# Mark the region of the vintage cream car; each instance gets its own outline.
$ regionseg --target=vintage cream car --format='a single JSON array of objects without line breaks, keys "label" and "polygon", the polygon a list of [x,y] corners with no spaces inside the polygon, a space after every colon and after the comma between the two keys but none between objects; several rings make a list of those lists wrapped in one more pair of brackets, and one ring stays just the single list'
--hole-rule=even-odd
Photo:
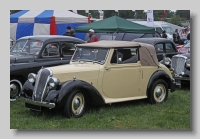
[{"label": "vintage cream car", "polygon": [[23,100],[27,108],[40,111],[44,108],[52,109],[53,108],[61,108],[67,117],[81,117],[84,113],[87,106],[92,105],[102,105],[134,100],[148,98],[150,103],[154,104],[156,103],[160,103],[166,100],[168,96],[168,89],[171,93],[175,90],[174,85],[174,80],[169,70],[163,65],[158,62],[156,55],[155,49],[153,45],[136,42],[120,41],[100,41],[95,43],[78,44],[71,60],[70,64],[40,69],[37,74],[30,73],[27,80],[23,86],[23,90],[17,100]]}]

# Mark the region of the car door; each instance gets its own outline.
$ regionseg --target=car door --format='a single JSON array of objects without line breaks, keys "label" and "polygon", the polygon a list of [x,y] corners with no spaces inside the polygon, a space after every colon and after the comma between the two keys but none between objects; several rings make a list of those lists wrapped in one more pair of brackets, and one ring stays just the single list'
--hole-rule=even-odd
[{"label": "car door", "polygon": [[40,56],[37,60],[37,63],[38,61],[40,67],[49,67],[54,66],[61,65],[61,60],[59,48],[59,43],[57,42],[53,42],[46,44],[45,48],[42,51]]},{"label": "car door", "polygon": [[72,57],[72,56],[74,53],[76,46],[77,43],[75,42],[60,42],[60,47],[61,45],[60,50],[62,60],[61,63],[64,64],[68,64],[70,61]]},{"label": "car door", "polygon": [[[130,54],[125,54],[121,51],[120,53],[119,49],[115,49],[110,62],[108,64],[104,72],[102,85],[103,87],[103,94],[109,98],[123,98],[139,96],[140,76],[140,68],[141,64],[138,62],[137,64],[136,60],[134,63],[128,60],[134,56],[132,53],[128,58],[128,55]],[[130,62],[123,63],[124,60],[128,61]],[[123,61],[118,61],[120,59]]]},{"label": "car door", "polygon": [[168,42],[166,42],[165,45],[164,50],[165,48],[165,53],[166,57],[173,58],[171,57],[177,54],[177,51],[175,47],[172,43]]},{"label": "car door", "polygon": [[158,60],[159,61],[163,60],[163,54],[165,53],[164,48],[164,44],[162,43],[158,43],[154,45],[156,46],[155,47]]}]

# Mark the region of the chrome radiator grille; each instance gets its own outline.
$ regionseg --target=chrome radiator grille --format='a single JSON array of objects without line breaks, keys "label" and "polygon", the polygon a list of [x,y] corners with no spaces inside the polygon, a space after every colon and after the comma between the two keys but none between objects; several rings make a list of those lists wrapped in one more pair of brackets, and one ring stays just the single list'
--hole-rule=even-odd
[{"label": "chrome radiator grille", "polygon": [[185,58],[183,57],[172,57],[172,68],[174,69],[174,73],[177,75],[182,74],[180,73],[184,71],[185,62]]},{"label": "chrome radiator grille", "polygon": [[44,94],[46,89],[46,85],[48,81],[48,79],[51,74],[50,70],[46,69],[43,69],[39,71],[37,76],[34,89],[33,98],[35,101],[42,101],[42,97],[46,94]]}]

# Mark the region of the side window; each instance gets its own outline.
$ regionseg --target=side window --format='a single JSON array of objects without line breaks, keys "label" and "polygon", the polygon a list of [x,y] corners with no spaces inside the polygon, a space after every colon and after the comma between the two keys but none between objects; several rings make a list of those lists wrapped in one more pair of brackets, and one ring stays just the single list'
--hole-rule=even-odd
[{"label": "side window", "polygon": [[175,52],[175,51],[172,44],[170,43],[166,43],[165,46],[166,52]]},{"label": "side window", "polygon": [[75,50],[75,44],[73,43],[64,42],[62,43],[61,44],[61,52],[63,56],[68,55],[73,55]]},{"label": "side window", "polygon": [[48,43],[43,51],[42,56],[45,57],[58,56],[59,56],[59,47],[58,43],[49,43],[49,45]]},{"label": "side window", "polygon": [[133,63],[137,63],[138,59],[138,51],[137,49],[139,48],[117,48],[119,49],[115,49],[113,55],[111,59],[111,64],[118,64]]},{"label": "side window", "polygon": [[28,42],[30,43],[30,53],[38,55],[42,47],[43,43],[44,42],[38,41],[32,41]]},{"label": "side window", "polygon": [[161,44],[156,44],[155,47],[157,53],[161,53],[164,52],[163,46],[165,45]]},{"label": "side window", "polygon": [[156,31],[160,33],[161,35],[162,33],[162,29],[160,27],[156,27]]}]

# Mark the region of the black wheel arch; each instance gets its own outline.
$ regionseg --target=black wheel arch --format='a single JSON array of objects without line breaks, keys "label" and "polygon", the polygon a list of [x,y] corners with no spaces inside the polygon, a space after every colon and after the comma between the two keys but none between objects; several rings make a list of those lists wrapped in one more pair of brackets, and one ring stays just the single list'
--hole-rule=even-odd
[{"label": "black wheel arch", "polygon": [[146,95],[149,96],[149,91],[151,87],[155,81],[155,80],[162,79],[165,81],[166,81],[167,85],[168,85],[168,89],[171,89],[171,92],[175,91],[174,90],[173,85],[171,84],[173,84],[171,79],[169,75],[165,72],[161,70],[157,70],[159,71],[154,72],[150,78],[149,82],[148,83],[147,88]]},{"label": "black wheel arch", "polygon": [[84,81],[78,80],[71,80],[73,81],[69,81],[63,84],[59,87],[59,90],[55,91],[58,93],[56,103],[56,107],[58,108],[64,106],[64,104],[65,104],[70,93],[75,90],[78,89],[84,92],[83,93],[87,98],[85,99],[89,99],[90,104],[97,105],[104,105],[105,103],[104,99],[103,98],[95,87],[88,83]]},{"label": "black wheel arch", "polygon": [[11,73],[10,77],[10,81],[14,79],[18,80],[23,84],[26,82],[27,78],[21,75],[12,75]]}]

